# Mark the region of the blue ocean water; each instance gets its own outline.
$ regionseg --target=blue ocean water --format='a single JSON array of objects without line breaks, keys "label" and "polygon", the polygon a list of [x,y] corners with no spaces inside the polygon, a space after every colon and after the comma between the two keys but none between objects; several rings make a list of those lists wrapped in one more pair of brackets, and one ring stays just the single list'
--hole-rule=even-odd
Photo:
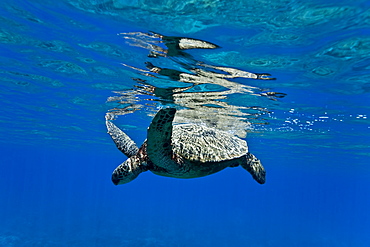
[{"label": "blue ocean water", "polygon": [[[244,246],[361,247],[370,246],[370,169],[369,165],[370,143],[369,105],[370,101],[370,1],[281,0],[201,1],[108,0],[18,1],[5,0],[0,3],[0,98],[2,113],[0,117],[0,246]],[[105,129],[105,113],[113,115],[117,124],[139,144],[145,140],[147,128],[158,108],[174,106],[184,110],[176,121],[205,124],[230,132],[247,140],[250,149],[262,162],[267,172],[265,185],[258,184],[240,167],[230,168],[206,177],[186,180],[162,177],[146,172],[128,184],[114,186],[110,179],[113,169],[126,158],[115,146]],[[167,46],[150,32],[158,33],[168,37],[185,37],[207,41],[220,46],[216,49],[188,49],[174,55],[158,52]],[[246,72],[267,73],[277,80],[259,80],[243,77],[227,79],[215,78],[227,75],[225,68]],[[148,62],[162,71],[171,71],[167,75],[151,71]],[[186,76],[207,81],[191,82],[184,80]],[[198,71],[211,73],[213,77],[201,77]],[[156,57],[147,57],[153,51],[158,53]]]}]

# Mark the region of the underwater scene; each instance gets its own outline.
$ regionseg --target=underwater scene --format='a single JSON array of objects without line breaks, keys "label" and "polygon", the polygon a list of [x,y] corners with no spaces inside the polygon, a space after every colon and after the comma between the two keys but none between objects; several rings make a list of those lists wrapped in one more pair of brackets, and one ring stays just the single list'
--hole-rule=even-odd
[{"label": "underwater scene", "polygon": [[307,0],[163,0],[31,0],[2,0],[0,6],[0,247],[206,247],[370,247],[370,0]]}]

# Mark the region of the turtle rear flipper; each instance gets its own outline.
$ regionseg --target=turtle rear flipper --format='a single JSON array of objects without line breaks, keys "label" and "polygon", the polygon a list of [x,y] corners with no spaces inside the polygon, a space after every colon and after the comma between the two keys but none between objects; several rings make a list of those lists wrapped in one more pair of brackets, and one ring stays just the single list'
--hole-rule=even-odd
[{"label": "turtle rear flipper", "polygon": [[108,133],[111,137],[119,150],[123,153],[128,157],[129,157],[133,156],[137,154],[139,149],[138,148],[134,141],[114,124],[110,121],[108,120],[106,121],[106,125],[108,132]]},{"label": "turtle rear flipper", "polygon": [[242,167],[247,170],[258,183],[263,184],[265,183],[265,180],[266,172],[259,159],[254,156],[253,154],[249,153],[248,153],[244,156],[245,158],[241,164]]}]

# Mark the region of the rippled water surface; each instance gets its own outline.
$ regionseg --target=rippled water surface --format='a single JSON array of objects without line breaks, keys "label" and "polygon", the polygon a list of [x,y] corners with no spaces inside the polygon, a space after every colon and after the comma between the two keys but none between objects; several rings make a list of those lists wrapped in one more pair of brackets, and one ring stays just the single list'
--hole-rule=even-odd
[{"label": "rippled water surface", "polygon": [[[2,113],[0,117],[1,152],[0,181],[0,246],[336,246],[370,246],[370,170],[369,166],[370,144],[370,2],[365,0],[349,1],[297,1],[279,0],[201,1],[105,0],[73,1],[5,1],[0,2],[0,98]],[[225,131],[248,141],[249,148],[262,162],[267,172],[266,183],[260,186],[241,167],[229,168],[208,177],[186,180],[162,177],[146,172],[130,183],[116,187],[110,182],[111,171],[126,158],[116,148],[106,131],[105,116],[111,119],[139,145],[145,140],[148,127],[154,115],[162,107],[177,107],[175,123],[194,123]],[[196,39],[216,46],[209,49],[187,49],[183,48]]]}]

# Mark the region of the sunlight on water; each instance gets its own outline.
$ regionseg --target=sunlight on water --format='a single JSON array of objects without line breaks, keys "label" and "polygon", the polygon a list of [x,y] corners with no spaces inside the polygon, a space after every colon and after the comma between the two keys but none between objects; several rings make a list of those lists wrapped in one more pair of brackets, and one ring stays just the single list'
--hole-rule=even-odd
[{"label": "sunlight on water", "polygon": [[[178,5],[177,0],[155,5],[150,1],[136,1],[129,3],[125,1],[70,1],[63,7],[72,6],[88,13],[95,13],[106,21],[113,16],[115,21],[124,20],[134,21],[136,25],[167,32],[170,30],[179,33],[193,33],[201,31],[201,36],[208,36],[210,28],[223,27],[234,27],[219,35],[215,35],[210,40],[228,48],[202,54],[196,57],[220,66],[227,66],[271,73],[278,77],[278,81],[253,83],[251,89],[257,85],[287,93],[289,88],[309,89],[331,94],[360,95],[368,92],[367,72],[368,62],[365,55],[369,53],[367,35],[368,11],[363,11],[360,4],[346,6],[343,2],[337,6],[317,3],[309,3],[277,1],[271,2],[262,1],[234,2],[223,6],[216,3],[203,2],[196,5],[186,2]],[[0,72],[3,76],[2,83],[5,97],[3,103],[10,106],[14,97],[24,97],[23,94],[34,99],[46,94],[52,96],[46,101],[40,101],[40,107],[33,108],[37,116],[41,112],[61,112],[66,109],[95,111],[86,108],[88,104],[102,102],[102,97],[96,96],[95,91],[103,91],[128,89],[132,87],[129,78],[133,76],[132,72],[119,65],[121,63],[143,66],[134,57],[145,59],[141,51],[132,51],[120,40],[113,36],[122,30],[118,27],[110,32],[105,31],[102,38],[98,33],[102,28],[77,19],[55,14],[52,9],[45,10],[45,16],[53,18],[55,23],[65,23],[64,33],[70,33],[69,37],[59,37],[58,32],[62,31],[61,27],[37,16],[40,6],[35,2],[34,6],[28,9],[14,3],[4,4],[3,26],[1,30],[1,43],[7,47],[3,58],[12,57],[11,67],[4,61]],[[305,119],[292,120],[288,117],[279,122],[267,120],[276,124],[264,130],[315,130],[315,124],[304,123],[319,120]],[[366,114],[367,109],[358,112],[347,112],[343,109],[337,116],[345,115],[343,121],[351,121],[354,114]],[[76,35],[77,29],[85,33],[88,29],[97,34],[92,40],[83,35]],[[50,138],[57,138],[58,133],[49,133],[57,129],[64,129],[56,124],[55,128],[43,131],[50,134]],[[249,35],[242,35],[242,28],[260,30]],[[46,35],[38,38],[31,35],[52,30]],[[302,118],[306,116],[316,117],[308,111],[300,113]],[[287,115],[290,107],[282,108],[276,107]],[[164,15],[171,9],[175,10],[175,16]],[[9,120],[3,119],[4,131]],[[190,19],[184,15],[187,11],[192,14]],[[27,113],[18,108],[21,116]],[[43,133],[35,129],[30,132]],[[203,15],[203,10],[207,10],[207,15]],[[176,25],[182,29],[172,29]],[[330,129],[320,129],[319,133]],[[41,122],[36,118],[31,116],[37,122]],[[289,97],[285,101],[291,101]]]}]

